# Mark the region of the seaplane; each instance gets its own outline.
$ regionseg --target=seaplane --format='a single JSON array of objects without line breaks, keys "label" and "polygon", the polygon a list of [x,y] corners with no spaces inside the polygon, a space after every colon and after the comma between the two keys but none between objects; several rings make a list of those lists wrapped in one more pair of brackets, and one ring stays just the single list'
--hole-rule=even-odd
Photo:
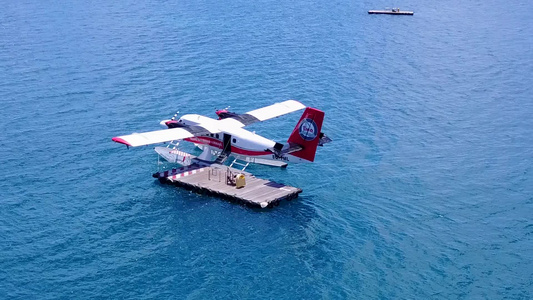
[{"label": "seaplane", "polygon": [[[224,164],[228,158],[233,157],[231,167],[235,164],[241,165],[243,171],[250,163],[254,163],[272,166],[285,167],[290,163],[309,163],[314,161],[317,148],[332,141],[321,131],[325,113],[318,109],[306,106],[295,100],[287,100],[241,114],[232,112],[227,109],[216,110],[217,119],[195,114],[187,114],[177,118],[178,112],[170,120],[164,120],[159,123],[166,129],[113,137],[112,141],[131,147],[135,147],[163,143],[168,143],[167,147],[155,147],[155,151],[168,162],[184,165],[199,164],[207,165],[214,164]],[[249,125],[282,116],[303,109],[304,111],[286,142],[280,143],[264,137],[243,128]],[[180,144],[184,141],[192,143],[203,151],[200,155],[195,156],[180,149]]]}]

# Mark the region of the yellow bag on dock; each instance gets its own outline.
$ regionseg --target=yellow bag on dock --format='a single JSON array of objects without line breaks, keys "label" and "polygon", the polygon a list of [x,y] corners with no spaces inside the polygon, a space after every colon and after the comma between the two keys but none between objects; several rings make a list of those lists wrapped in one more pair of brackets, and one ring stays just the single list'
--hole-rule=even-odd
[{"label": "yellow bag on dock", "polygon": [[245,186],[246,185],[245,178],[244,174],[237,174],[236,177],[236,188],[241,188]]}]

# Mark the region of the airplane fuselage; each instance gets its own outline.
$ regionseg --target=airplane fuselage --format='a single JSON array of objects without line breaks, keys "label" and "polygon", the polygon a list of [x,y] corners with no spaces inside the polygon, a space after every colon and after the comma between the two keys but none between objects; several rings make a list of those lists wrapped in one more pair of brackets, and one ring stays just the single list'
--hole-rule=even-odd
[{"label": "airplane fuselage", "polygon": [[[230,150],[230,155],[244,161],[261,163],[261,160],[273,161],[275,165],[286,163],[301,163],[307,161],[292,155],[288,154],[280,156],[266,149],[273,149],[277,143],[274,141],[244,129],[240,128],[233,128],[231,134],[221,133],[197,135],[183,140],[193,143],[203,150],[208,146],[214,150],[220,152]],[[165,124],[168,128],[183,127],[193,127],[200,124],[204,125],[212,119],[199,115],[190,114],[182,116],[179,120],[169,123],[169,121],[162,121],[161,124]],[[228,146],[228,141],[224,138],[229,139],[229,149],[225,147],[225,142]]]},{"label": "airplane fuselage", "polygon": [[[230,112],[226,109],[216,111],[219,120],[195,114],[184,115],[176,120],[177,112],[171,120],[167,120],[159,123],[168,129],[156,130],[113,137],[112,141],[131,147],[136,147],[160,143],[170,142],[174,146],[169,154],[172,161],[179,157],[183,159],[192,159],[193,156],[173,152],[177,145],[174,141],[180,141],[184,140],[193,143],[205,151],[195,159],[210,162],[223,162],[229,155],[250,162],[283,166],[290,162],[297,163],[314,161],[317,147],[331,141],[321,131],[322,124],[324,119],[324,112],[315,108],[307,107],[295,100],[287,100],[241,114]],[[301,109],[305,109],[285,143],[279,143],[249,131],[243,128],[249,125],[278,117]],[[156,147],[159,154],[167,152],[162,147]],[[214,157],[218,152],[218,157]]]}]

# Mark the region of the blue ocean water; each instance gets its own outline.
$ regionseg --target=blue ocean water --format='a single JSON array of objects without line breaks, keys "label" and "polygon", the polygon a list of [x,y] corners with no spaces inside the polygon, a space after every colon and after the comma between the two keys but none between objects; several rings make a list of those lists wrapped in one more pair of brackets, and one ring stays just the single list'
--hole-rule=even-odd
[{"label": "blue ocean water", "polygon": [[[0,299],[110,298],[269,299],[531,299],[533,295],[533,87],[533,25],[527,1],[404,1],[396,5],[416,12],[412,17],[367,15],[366,10],[383,8],[392,3],[380,1],[99,1],[66,3],[31,1],[3,1],[0,17],[0,161],[2,168],[0,187]],[[161,128],[158,123],[176,111],[214,116],[214,109],[229,106],[241,112],[293,98],[327,112],[323,131],[335,141],[319,150],[315,164],[289,166],[286,170],[252,165],[253,174],[302,188],[301,196],[274,209],[258,211],[157,183],[150,175],[158,168],[152,147],[129,149],[110,141],[113,136]],[[300,115],[295,114],[249,127],[264,136],[285,141]]]}]

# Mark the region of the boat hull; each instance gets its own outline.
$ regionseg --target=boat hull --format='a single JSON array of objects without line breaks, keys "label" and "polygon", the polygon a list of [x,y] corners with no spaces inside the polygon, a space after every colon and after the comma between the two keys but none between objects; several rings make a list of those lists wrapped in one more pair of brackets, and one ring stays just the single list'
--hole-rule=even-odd
[{"label": "boat hull", "polygon": [[411,11],[398,11],[380,10],[371,10],[367,12],[369,13],[367,14],[382,14],[399,15],[412,15],[415,13]]}]

